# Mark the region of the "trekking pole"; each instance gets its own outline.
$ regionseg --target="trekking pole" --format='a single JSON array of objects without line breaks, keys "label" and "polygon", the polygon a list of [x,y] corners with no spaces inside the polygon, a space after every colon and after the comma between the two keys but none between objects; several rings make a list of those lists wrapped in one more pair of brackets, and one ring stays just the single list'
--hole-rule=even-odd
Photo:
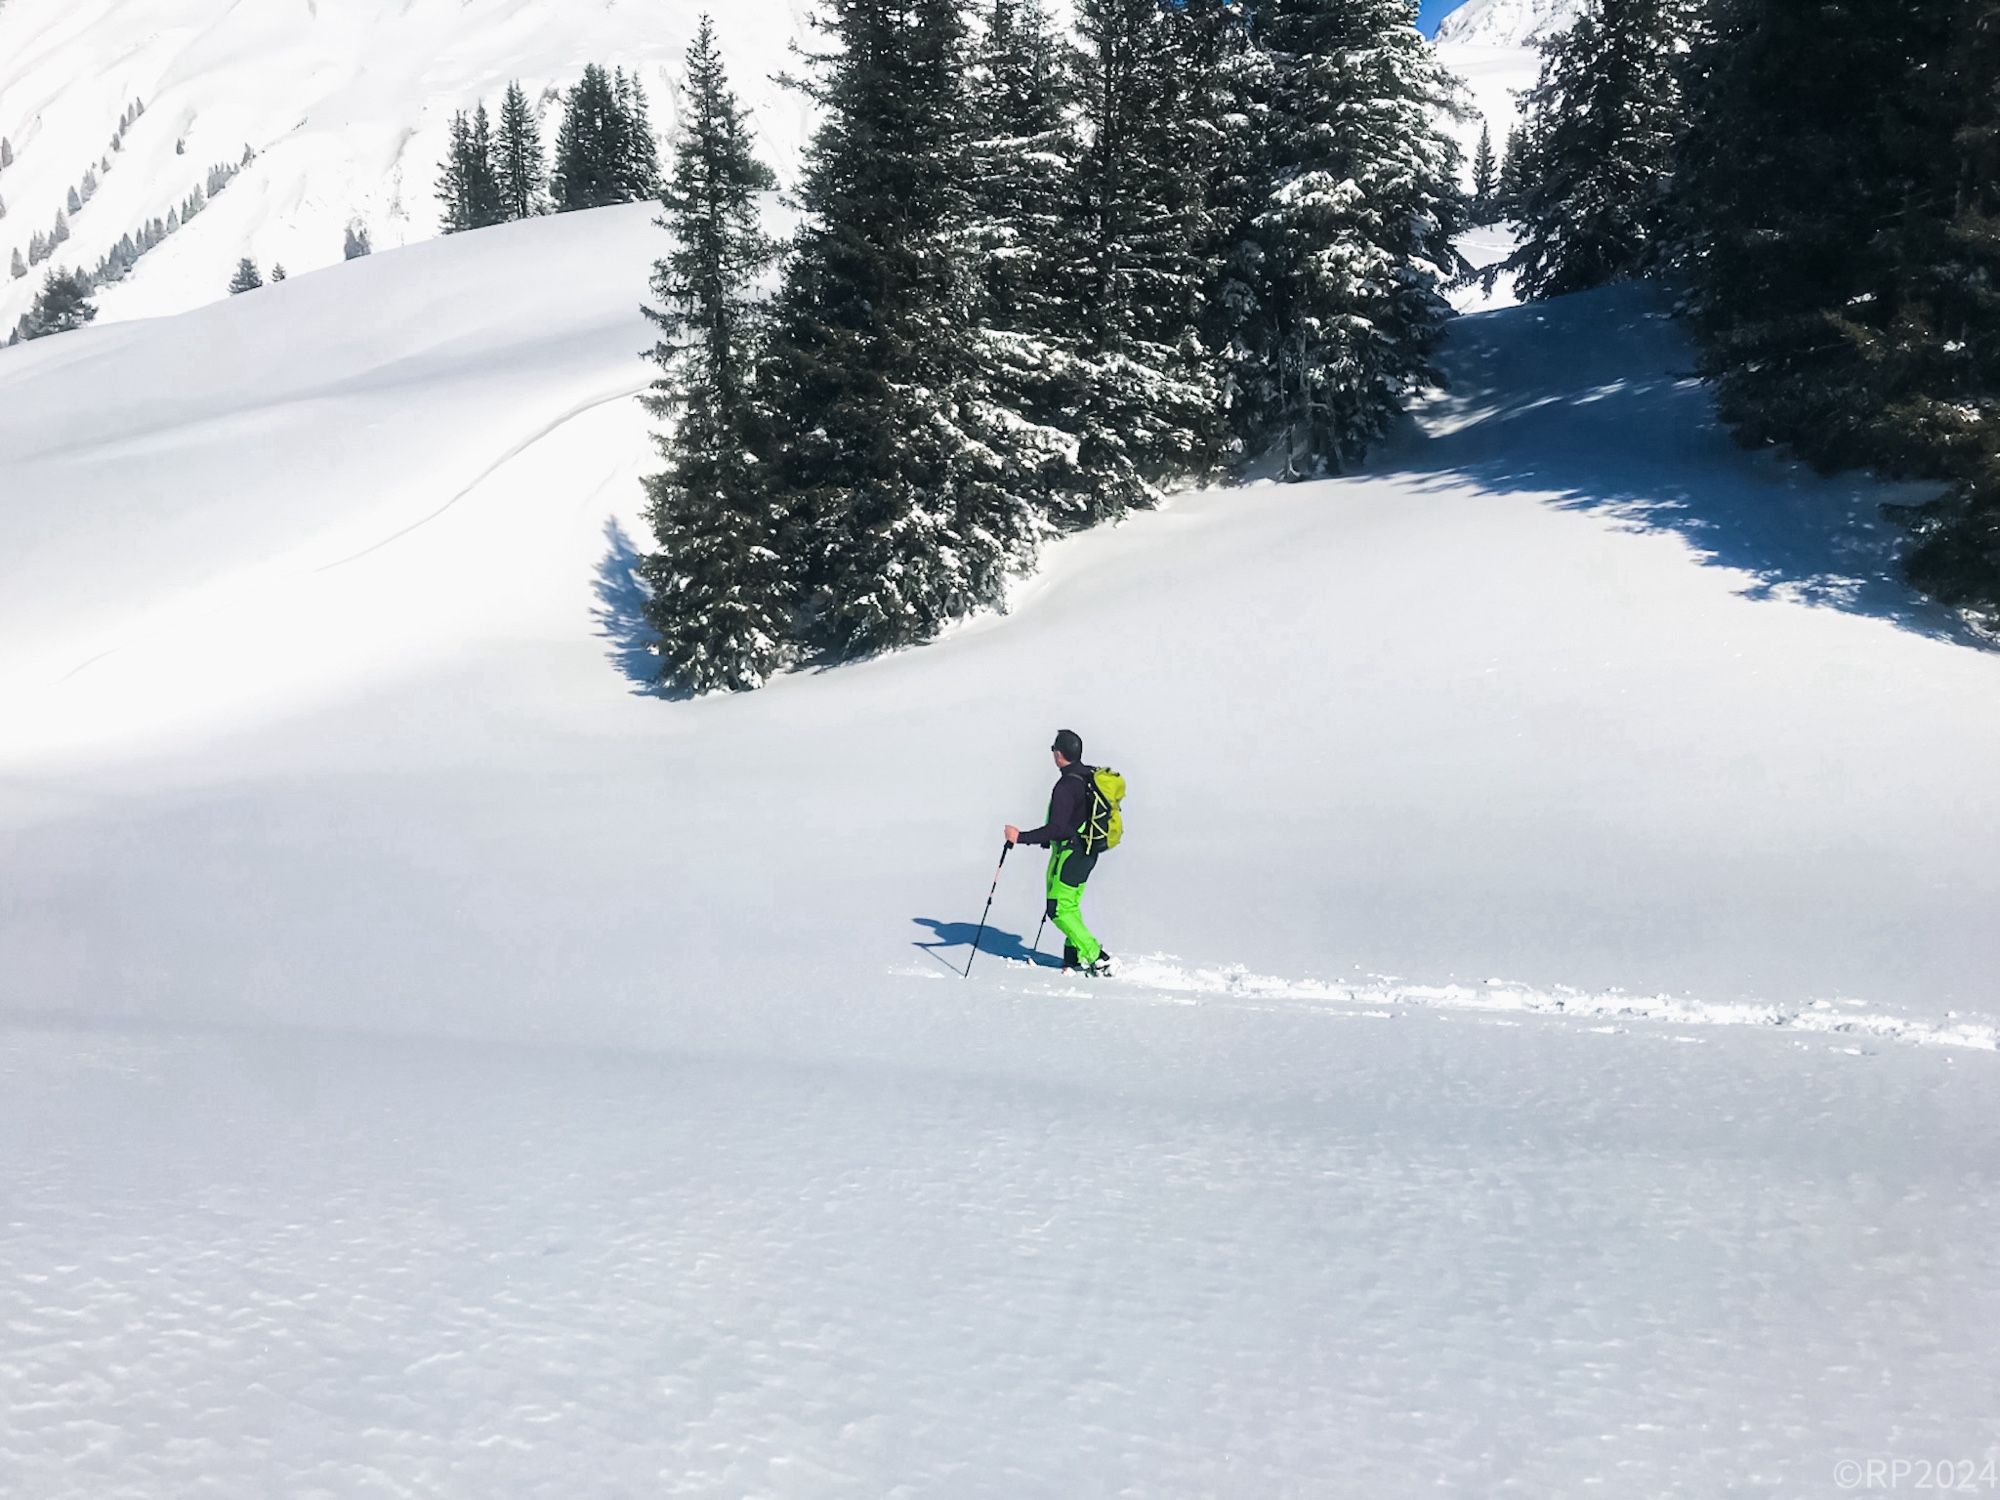
[{"label": "trekking pole", "polygon": [[1038,927],[1032,950],[1037,966],[1039,959],[1039,943],[1047,922],[1047,911],[1045,907]]},{"label": "trekking pole", "polygon": [[964,974],[968,979],[973,960],[977,957],[985,926],[997,891],[997,884],[1007,856],[1012,847],[1011,842],[1004,842],[1003,848],[986,904]]}]

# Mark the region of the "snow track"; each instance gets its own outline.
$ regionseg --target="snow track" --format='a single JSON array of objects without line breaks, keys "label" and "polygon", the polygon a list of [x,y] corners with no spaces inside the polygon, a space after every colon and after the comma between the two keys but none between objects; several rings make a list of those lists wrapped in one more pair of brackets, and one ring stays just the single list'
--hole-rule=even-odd
[{"label": "snow track", "polygon": [[[1119,957],[1116,977],[1104,982],[1050,974],[1038,989],[1078,999],[1130,993],[1193,1003],[1238,1002],[1255,1009],[1312,1008],[1386,1016],[1406,1008],[1473,1012],[1490,1015],[1522,1014],[1696,1026],[1775,1028],[1803,1035],[2000,1052],[2000,1028],[1981,1022],[1949,1020],[1946,1024],[1873,1012],[1860,1000],[1816,1000],[1801,1006],[1705,1002],[1691,997],[1538,989],[1495,979],[1479,984],[1419,984],[1378,977],[1357,983],[1258,975],[1241,966],[1197,966],[1167,954]],[[913,967],[898,972],[929,977],[930,971]],[[1008,969],[1024,968],[1017,960]]]}]

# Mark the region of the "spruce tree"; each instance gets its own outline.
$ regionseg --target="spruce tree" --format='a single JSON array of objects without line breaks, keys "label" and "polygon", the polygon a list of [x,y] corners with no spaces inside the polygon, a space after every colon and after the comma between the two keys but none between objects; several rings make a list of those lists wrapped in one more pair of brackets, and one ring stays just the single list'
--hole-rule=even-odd
[{"label": "spruce tree", "polygon": [[480,100],[473,115],[468,136],[466,168],[467,212],[470,228],[485,228],[504,222],[507,217],[502,187],[495,160],[495,143],[489,115],[484,103]]},{"label": "spruce tree", "polygon": [[14,162],[14,155],[10,139],[0,137],[0,171],[12,166]]},{"label": "spruce tree", "polygon": [[[2000,634],[2000,364],[2000,0],[1979,0],[1968,7],[1951,40],[1945,95],[1952,103],[1956,184],[1948,215],[1944,206],[1905,218],[1907,312],[1897,321],[1889,352],[1902,385],[1883,418],[1892,463],[1954,480],[1946,497],[1916,513],[1918,543],[1907,560],[1911,580],[1948,604],[1967,610],[1993,634]],[[1916,333],[1925,339],[1925,359],[1916,361],[1908,347]]]},{"label": "spruce tree", "polygon": [[1694,58],[1693,122],[1678,152],[1674,209],[1684,240],[1678,255],[1691,284],[1691,321],[1716,388],[1718,410],[1747,444],[1786,443],[1825,467],[1881,463],[1892,446],[1882,421],[1901,399],[1903,327],[1913,309],[1906,280],[1913,242],[1930,233],[1923,221],[1951,215],[1963,166],[1952,139],[1961,104],[1942,84],[1958,26],[1949,6],[1849,5],[1835,0],[1714,0],[1715,31]]},{"label": "spruce tree", "polygon": [[1540,82],[1528,95],[1530,151],[1516,217],[1522,225],[1523,243],[1510,261],[1520,289],[1529,296],[1551,296],[1593,288],[1646,273],[1661,257],[1674,152],[1684,113],[1679,55],[1688,30],[1688,0],[1594,0],[1572,26],[1543,42]]},{"label": "spruce tree", "polygon": [[67,218],[63,209],[58,209],[55,219],[50,242],[52,251],[54,246],[58,246],[67,242],[70,237],[70,230]]},{"label": "spruce tree", "polygon": [[[1188,199],[1190,248],[1201,286],[1197,296],[1198,347],[1219,393],[1223,460],[1233,463],[1264,447],[1268,439],[1264,424],[1271,398],[1270,374],[1257,345],[1266,305],[1266,258],[1257,226],[1276,169],[1272,153],[1274,62],[1257,34],[1263,13],[1240,0],[1192,0],[1169,13],[1170,34],[1182,91],[1177,152],[1198,188]],[[1203,454],[1196,468],[1211,468],[1211,455]]]},{"label": "spruce tree", "polygon": [[370,255],[373,251],[370,234],[366,226],[357,221],[349,224],[345,233],[343,252],[344,260],[350,261]]},{"label": "spruce tree", "polygon": [[20,249],[17,245],[12,251],[11,268],[12,279],[23,279],[28,275],[29,269]]},{"label": "spruce tree", "polygon": [[807,216],[788,269],[759,379],[770,428],[762,449],[791,511],[790,549],[809,562],[804,589],[808,643],[844,656],[918,643],[970,609],[999,602],[1009,570],[1030,555],[1038,524],[1010,414],[983,380],[988,355],[974,318],[980,289],[966,249],[973,213],[968,185],[967,28],[957,0],[831,0],[822,23],[837,44],[803,85],[820,110],[798,199]]},{"label": "spruce tree", "polygon": [[635,71],[627,80],[622,80],[619,95],[623,119],[620,135],[622,164],[620,176],[627,201],[639,201],[660,196],[661,182],[658,148],[650,120],[649,102],[639,77]]},{"label": "spruce tree", "polygon": [[1500,165],[1496,204],[1496,222],[1501,219],[1512,220],[1516,214],[1524,191],[1523,167],[1527,151],[1527,134],[1525,126],[1518,123],[1510,128]]},{"label": "spruce tree", "polygon": [[759,195],[776,187],[774,175],[755,157],[746,118],[726,80],[711,19],[705,14],[687,57],[686,107],[657,223],[670,234],[670,250],[655,266],[651,286],[661,307],[644,309],[662,333],[650,356],[661,370],[644,404],[672,426],[655,438],[667,468],[646,480],[648,518],[658,544],[637,569],[648,586],[647,618],[659,635],[663,679],[687,692],[759,687],[783,661],[792,636],[794,568],[784,546],[782,510],[751,450],[756,424],[752,377],[761,316],[754,285],[778,249],[761,231]]},{"label": "spruce tree", "polygon": [[533,107],[519,81],[510,82],[503,100],[499,126],[496,167],[504,213],[510,219],[525,219],[543,212],[547,177],[539,124]]},{"label": "spruce tree", "polygon": [[229,283],[228,290],[231,295],[237,295],[260,288],[265,284],[255,260],[247,256],[240,259],[234,274]]},{"label": "spruce tree", "polygon": [[1494,224],[1498,216],[1499,180],[1489,124],[1483,123],[1473,162],[1473,176],[1471,222],[1482,226]]},{"label": "spruce tree", "polygon": [[1220,447],[1222,430],[1218,376],[1199,332],[1212,268],[1202,257],[1212,238],[1202,176],[1188,170],[1195,95],[1183,66],[1184,15],[1150,0],[1080,0],[1077,74],[1083,81],[1080,117],[1087,144],[1075,168],[1067,259],[1082,378],[1076,405],[1082,438],[1078,452],[1088,522],[1154,503],[1159,483],[1208,466]]},{"label": "spruce tree", "polygon": [[472,227],[470,174],[471,142],[470,122],[463,110],[454,113],[449,129],[447,152],[441,167],[436,189],[440,204],[443,232],[447,234],[462,232]]},{"label": "spruce tree", "polygon": [[558,131],[553,191],[558,211],[569,212],[627,201],[625,185],[629,164],[625,155],[626,117],[609,74],[598,64],[589,64],[567,95],[563,119]]},{"label": "spruce tree", "polygon": [[1286,477],[1303,478],[1350,469],[1384,433],[1411,393],[1436,378],[1431,359],[1451,310],[1439,290],[1456,263],[1452,244],[1464,220],[1457,150],[1438,124],[1452,84],[1414,27],[1408,0],[1280,0],[1270,11],[1265,32],[1274,67],[1273,141],[1277,178],[1259,222],[1268,259],[1269,349],[1278,387],[1273,422]]},{"label": "spruce tree", "polygon": [[90,299],[90,284],[82,275],[52,269],[48,274],[29,311],[20,322],[19,330],[22,340],[31,340],[80,328],[94,320],[99,311]]},{"label": "spruce tree", "polygon": [[1025,455],[1024,481],[1039,489],[1039,506],[1051,527],[1060,528],[1088,513],[1087,496],[1072,459],[1080,433],[1076,402],[1084,380],[1068,283],[1070,166],[1079,150],[1071,115],[1076,91],[1069,50],[1039,0],[992,0],[973,56],[969,101],[976,132],[966,157],[979,281],[976,321],[985,332],[989,366],[985,378],[1003,403],[1024,417],[1023,437],[1037,440],[1040,458]]},{"label": "spruce tree", "polygon": [[274,263],[270,278],[272,284],[281,283],[288,279],[288,274],[282,262]]}]

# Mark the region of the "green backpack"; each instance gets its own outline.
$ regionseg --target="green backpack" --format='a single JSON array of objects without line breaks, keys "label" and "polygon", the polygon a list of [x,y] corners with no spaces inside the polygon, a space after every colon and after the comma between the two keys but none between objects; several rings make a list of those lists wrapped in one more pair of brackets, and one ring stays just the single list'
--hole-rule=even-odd
[{"label": "green backpack", "polygon": [[1108,766],[1094,769],[1092,780],[1093,799],[1081,835],[1081,849],[1085,855],[1094,855],[1117,847],[1122,839],[1123,827],[1121,804],[1127,789],[1126,778]]}]

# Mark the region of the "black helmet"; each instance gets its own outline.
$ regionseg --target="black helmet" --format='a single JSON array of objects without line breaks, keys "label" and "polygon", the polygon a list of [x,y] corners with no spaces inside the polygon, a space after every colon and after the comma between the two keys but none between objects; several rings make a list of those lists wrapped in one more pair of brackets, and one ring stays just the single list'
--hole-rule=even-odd
[{"label": "black helmet", "polygon": [[1081,763],[1083,746],[1080,736],[1074,730],[1062,729],[1056,733],[1051,749],[1063,755],[1065,759],[1073,763]]}]

